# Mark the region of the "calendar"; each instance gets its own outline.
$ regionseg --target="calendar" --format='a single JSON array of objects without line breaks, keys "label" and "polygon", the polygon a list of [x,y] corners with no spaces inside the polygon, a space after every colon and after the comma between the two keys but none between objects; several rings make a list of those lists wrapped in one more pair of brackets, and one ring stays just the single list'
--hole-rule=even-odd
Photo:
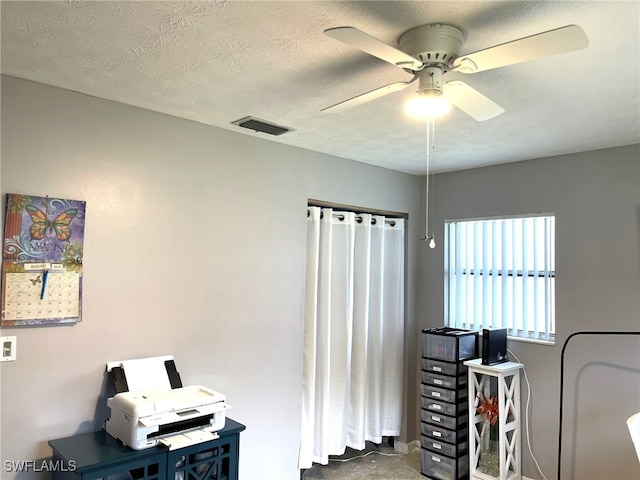
[{"label": "calendar", "polygon": [[74,323],[81,320],[82,281],[82,260],[85,210],[85,201],[8,194],[2,267],[2,307],[0,315],[0,326],[23,326],[62,323]]},{"label": "calendar", "polygon": [[78,318],[80,313],[79,303],[80,285],[80,277],[78,273],[57,272],[47,273],[46,284],[42,279],[44,272],[36,274],[32,273],[6,273],[5,278],[6,283],[5,304],[3,315],[3,321],[18,321],[56,319],[60,320]]}]

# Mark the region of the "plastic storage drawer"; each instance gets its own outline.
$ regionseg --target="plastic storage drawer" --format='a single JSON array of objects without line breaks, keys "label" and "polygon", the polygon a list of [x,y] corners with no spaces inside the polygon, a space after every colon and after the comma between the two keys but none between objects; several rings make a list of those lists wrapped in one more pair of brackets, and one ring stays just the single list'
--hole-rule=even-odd
[{"label": "plastic storage drawer", "polygon": [[424,371],[421,373],[422,383],[438,387],[450,389],[458,389],[462,387],[467,385],[468,380],[467,375],[462,375],[458,377],[454,377]]},{"label": "plastic storage drawer", "polygon": [[450,430],[434,425],[421,422],[421,434],[434,439],[452,444],[458,442],[466,441],[468,437],[468,429],[465,427],[458,430]]},{"label": "plastic storage drawer", "polygon": [[457,390],[450,390],[442,388],[439,388],[428,385],[422,384],[421,387],[421,394],[422,396],[446,402],[454,403],[458,403],[460,400],[468,397],[468,390],[465,386]]},{"label": "plastic storage drawer", "polygon": [[441,401],[431,398],[421,397],[421,408],[434,412],[451,416],[456,416],[466,412],[468,412],[468,404],[466,400],[454,404]]},{"label": "plastic storage drawer", "polygon": [[434,479],[441,480],[457,480],[467,478],[469,471],[469,462],[468,455],[455,459],[450,458],[422,449],[422,474]]},{"label": "plastic storage drawer", "polygon": [[454,363],[441,361],[428,358],[422,358],[422,370],[441,374],[455,376],[466,375],[468,371],[468,367],[461,362]]},{"label": "plastic storage drawer", "polygon": [[445,328],[426,329],[422,331],[422,352],[428,352],[428,357],[436,359],[455,362],[467,359],[478,357],[478,333],[445,327]]},{"label": "plastic storage drawer", "polygon": [[421,410],[421,421],[429,423],[453,430],[468,426],[468,413],[457,416],[448,416],[426,410]]},{"label": "plastic storage drawer", "polygon": [[454,445],[443,442],[421,435],[421,446],[431,451],[450,457],[455,457],[463,455],[468,452],[468,442],[461,442]]}]

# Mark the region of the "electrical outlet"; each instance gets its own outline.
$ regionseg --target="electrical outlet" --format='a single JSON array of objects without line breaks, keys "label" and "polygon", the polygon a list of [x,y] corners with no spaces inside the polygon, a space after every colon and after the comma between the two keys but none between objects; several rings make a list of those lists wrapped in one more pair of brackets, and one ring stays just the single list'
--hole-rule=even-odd
[{"label": "electrical outlet", "polygon": [[1,351],[0,362],[7,362],[16,360],[17,347],[17,336],[6,336],[4,337],[0,337],[0,345]]}]

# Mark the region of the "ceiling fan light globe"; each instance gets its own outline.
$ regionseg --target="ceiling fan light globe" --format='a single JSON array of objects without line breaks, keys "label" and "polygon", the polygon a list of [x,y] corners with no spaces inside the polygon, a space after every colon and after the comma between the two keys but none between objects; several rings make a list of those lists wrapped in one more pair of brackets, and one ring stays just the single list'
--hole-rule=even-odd
[{"label": "ceiling fan light globe", "polygon": [[420,118],[437,117],[444,115],[450,110],[451,104],[444,98],[440,96],[428,95],[423,95],[412,98],[405,105],[405,111],[409,114]]}]

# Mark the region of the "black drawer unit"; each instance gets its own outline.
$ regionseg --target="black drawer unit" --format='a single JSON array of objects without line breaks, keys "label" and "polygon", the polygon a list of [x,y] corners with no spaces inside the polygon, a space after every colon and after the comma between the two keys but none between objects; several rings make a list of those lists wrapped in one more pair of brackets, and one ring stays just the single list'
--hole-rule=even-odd
[{"label": "black drawer unit", "polygon": [[468,451],[468,383],[467,368],[463,361],[478,357],[479,339],[477,332],[450,328],[436,328],[422,330],[421,397],[421,422],[420,426],[422,451],[421,472],[424,476],[436,480],[464,480],[469,478]]}]

